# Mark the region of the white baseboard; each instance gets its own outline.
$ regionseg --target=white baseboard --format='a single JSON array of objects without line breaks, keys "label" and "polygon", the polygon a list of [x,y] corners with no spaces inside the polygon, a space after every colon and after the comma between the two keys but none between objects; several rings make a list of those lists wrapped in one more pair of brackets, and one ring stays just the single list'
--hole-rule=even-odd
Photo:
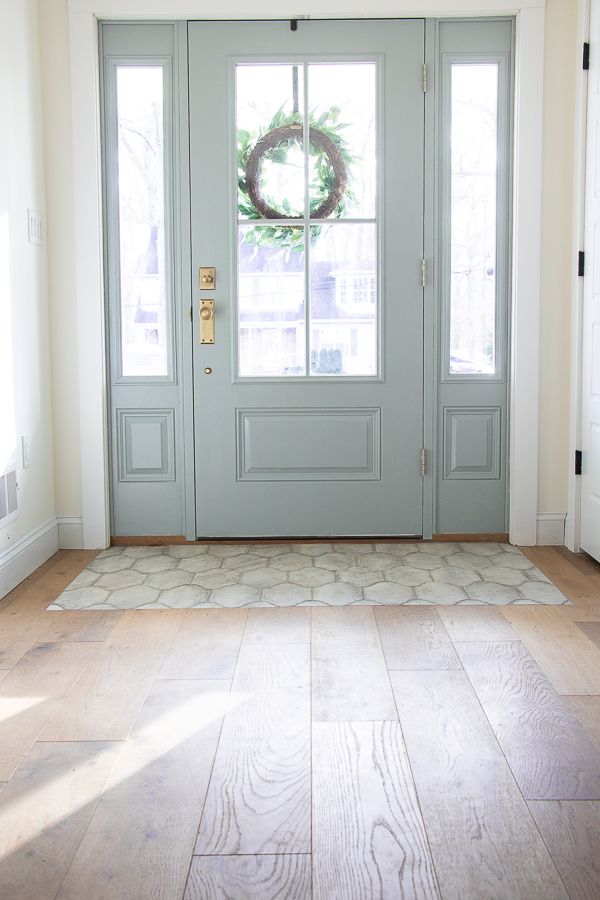
[{"label": "white baseboard", "polygon": [[83,527],[82,518],[73,516],[69,517],[59,517],[57,518],[58,528],[58,540],[60,549],[83,549]]},{"label": "white baseboard", "polygon": [[0,598],[3,597],[59,550],[58,525],[56,518],[52,518],[36,528],[19,540],[12,546],[0,554]]},{"label": "white baseboard", "polygon": [[565,539],[565,525],[566,513],[538,513],[537,518],[537,545],[564,545]]}]

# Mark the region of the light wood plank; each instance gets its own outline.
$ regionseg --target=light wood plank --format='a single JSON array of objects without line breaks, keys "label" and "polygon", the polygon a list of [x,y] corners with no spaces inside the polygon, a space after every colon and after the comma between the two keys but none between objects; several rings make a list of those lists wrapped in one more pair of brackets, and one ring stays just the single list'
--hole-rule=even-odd
[{"label": "light wood plank", "polygon": [[596,647],[600,648],[600,622],[592,622],[588,623],[582,623],[578,626],[588,639],[594,643]]},{"label": "light wood plank", "polygon": [[397,720],[397,714],[382,647],[372,607],[346,607],[326,609],[321,607],[311,609],[312,631],[312,721],[368,721]]},{"label": "light wood plank", "polygon": [[62,699],[77,681],[95,656],[97,645],[71,643],[67,644],[36,644],[0,682],[0,780],[8,780],[24,755],[39,736],[47,721],[61,704]]},{"label": "light wood plank", "polygon": [[446,607],[439,607],[437,611],[452,641],[506,641],[519,640],[519,638],[506,619],[497,608],[484,606],[450,606]]},{"label": "light wood plank", "polygon": [[180,628],[163,663],[158,677],[166,679],[232,679],[248,613],[242,609],[191,609],[186,612]]},{"label": "light wood plank", "polygon": [[91,819],[121,747],[118,743],[36,743],[27,755],[0,796],[0,896],[14,900],[53,900]]},{"label": "light wood plank", "polygon": [[231,692],[236,704],[225,720],[202,818],[195,852],[199,855],[275,853],[305,853],[310,851],[310,658],[307,645],[242,645]]},{"label": "light wood plank", "polygon": [[253,643],[257,644],[268,643],[310,643],[310,608],[286,607],[284,608],[255,608],[249,609],[243,640],[245,644]]},{"label": "light wood plank", "polygon": [[600,576],[596,575],[584,574],[573,559],[576,554],[565,554],[560,547],[522,547],[522,551],[559,589],[575,605],[564,608],[566,617],[574,621],[591,621],[600,620]]},{"label": "light wood plank", "polygon": [[542,801],[530,801],[529,806],[545,842],[551,853],[555,863],[572,900],[596,900],[600,895],[600,802]]},{"label": "light wood plank", "polygon": [[97,644],[97,654],[82,677],[65,698],[43,731],[41,739],[51,741],[126,740],[155,677],[184,616],[183,610],[133,610],[123,614],[109,638],[104,644]]},{"label": "light wood plank", "polygon": [[457,643],[456,647],[466,672],[524,796],[529,799],[600,799],[600,755],[586,733],[552,687],[522,644],[515,642]]},{"label": "light wood plank", "polygon": [[392,672],[391,677],[400,715],[400,721],[440,886],[444,900],[565,900],[566,893],[480,706],[464,671],[429,671],[425,672]]},{"label": "light wood plank", "polygon": [[227,898],[238,898],[262,900],[311,900],[311,861],[309,855],[299,854],[264,855],[251,856],[193,857],[184,900],[219,900]]},{"label": "light wood plank", "polygon": [[313,865],[315,897],[351,900],[369,900],[374,897],[440,898],[439,891],[419,805],[399,724],[395,722],[350,722],[313,725],[313,786],[314,830]]},{"label": "light wood plank", "polygon": [[40,635],[40,640],[50,642],[74,641],[79,642],[102,642],[108,639],[119,620],[123,615],[123,611],[115,610],[75,610],[71,611],[51,611],[44,614],[43,621],[44,627]]},{"label": "light wood plank", "polygon": [[229,685],[223,681],[164,681],[155,683],[129,739],[123,748],[98,807],[57,896],[61,900],[135,900],[171,900],[182,897],[223,716],[230,704]]},{"label": "light wood plank", "polygon": [[563,700],[582,726],[586,731],[597,748],[600,749],[600,697],[596,696],[563,696]]},{"label": "light wood plank", "polygon": [[446,631],[436,610],[422,607],[379,607],[374,610],[388,669],[410,670],[431,669],[460,669],[461,665]]},{"label": "light wood plank", "polygon": [[558,692],[562,694],[600,694],[600,651],[565,614],[562,608],[535,606],[508,606],[501,610],[540,667]]}]

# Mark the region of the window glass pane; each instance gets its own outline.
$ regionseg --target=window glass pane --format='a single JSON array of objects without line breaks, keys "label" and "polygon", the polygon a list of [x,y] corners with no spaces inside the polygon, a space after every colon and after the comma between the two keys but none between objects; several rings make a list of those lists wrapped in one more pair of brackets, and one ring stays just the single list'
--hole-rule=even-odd
[{"label": "window glass pane", "polygon": [[[309,158],[309,193],[311,216],[317,218],[339,217],[372,218],[376,215],[376,63],[344,63],[344,64],[310,65],[308,69],[308,104],[310,125],[318,135],[319,143],[311,142],[311,152]],[[330,212],[322,206],[336,186],[340,191],[340,200]]]},{"label": "window glass pane", "polygon": [[377,299],[376,224],[340,224],[311,227],[310,269],[311,289],[311,344],[310,349],[311,375],[377,375]]},{"label": "window glass pane", "polygon": [[159,66],[118,66],[117,71],[118,184],[122,376],[163,376],[168,375],[166,303],[164,200],[163,127],[163,68]]},{"label": "window glass pane", "polygon": [[302,146],[302,128],[304,104],[304,67],[288,65],[238,65],[236,71],[236,112],[238,179],[238,206],[240,219],[303,217],[305,204],[305,167]]},{"label": "window glass pane", "polygon": [[485,63],[467,64],[452,64],[451,89],[451,219],[450,328],[450,374],[493,374],[496,370],[495,348],[496,292],[497,146],[498,90],[498,65]]},{"label": "window glass pane", "polygon": [[282,227],[241,225],[240,230],[238,264],[239,352],[239,375],[244,376],[284,376],[305,374],[305,335],[304,312],[305,282],[304,226]]}]

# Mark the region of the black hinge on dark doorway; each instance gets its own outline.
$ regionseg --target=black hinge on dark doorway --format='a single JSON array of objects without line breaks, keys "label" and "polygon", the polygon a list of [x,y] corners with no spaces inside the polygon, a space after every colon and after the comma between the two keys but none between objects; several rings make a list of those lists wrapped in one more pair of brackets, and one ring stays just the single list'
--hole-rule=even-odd
[{"label": "black hinge on dark doorway", "polygon": [[575,475],[582,475],[582,450],[575,450]]},{"label": "black hinge on dark doorway", "polygon": [[589,42],[584,42],[583,47],[582,63],[582,67],[584,71],[588,71],[590,66],[590,46]]},{"label": "black hinge on dark doorway", "polygon": [[297,19],[291,19],[290,22],[290,27],[291,31],[297,31],[298,26],[298,22]]}]

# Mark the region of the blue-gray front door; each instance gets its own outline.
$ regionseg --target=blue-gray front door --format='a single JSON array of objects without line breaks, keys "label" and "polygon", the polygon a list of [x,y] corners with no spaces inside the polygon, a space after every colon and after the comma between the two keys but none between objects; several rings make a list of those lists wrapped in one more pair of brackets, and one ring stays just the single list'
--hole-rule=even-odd
[{"label": "blue-gray front door", "polygon": [[414,535],[422,534],[423,318],[422,256],[423,235],[424,94],[423,89],[424,21],[189,23],[191,214],[193,301],[194,410],[197,536]]}]

